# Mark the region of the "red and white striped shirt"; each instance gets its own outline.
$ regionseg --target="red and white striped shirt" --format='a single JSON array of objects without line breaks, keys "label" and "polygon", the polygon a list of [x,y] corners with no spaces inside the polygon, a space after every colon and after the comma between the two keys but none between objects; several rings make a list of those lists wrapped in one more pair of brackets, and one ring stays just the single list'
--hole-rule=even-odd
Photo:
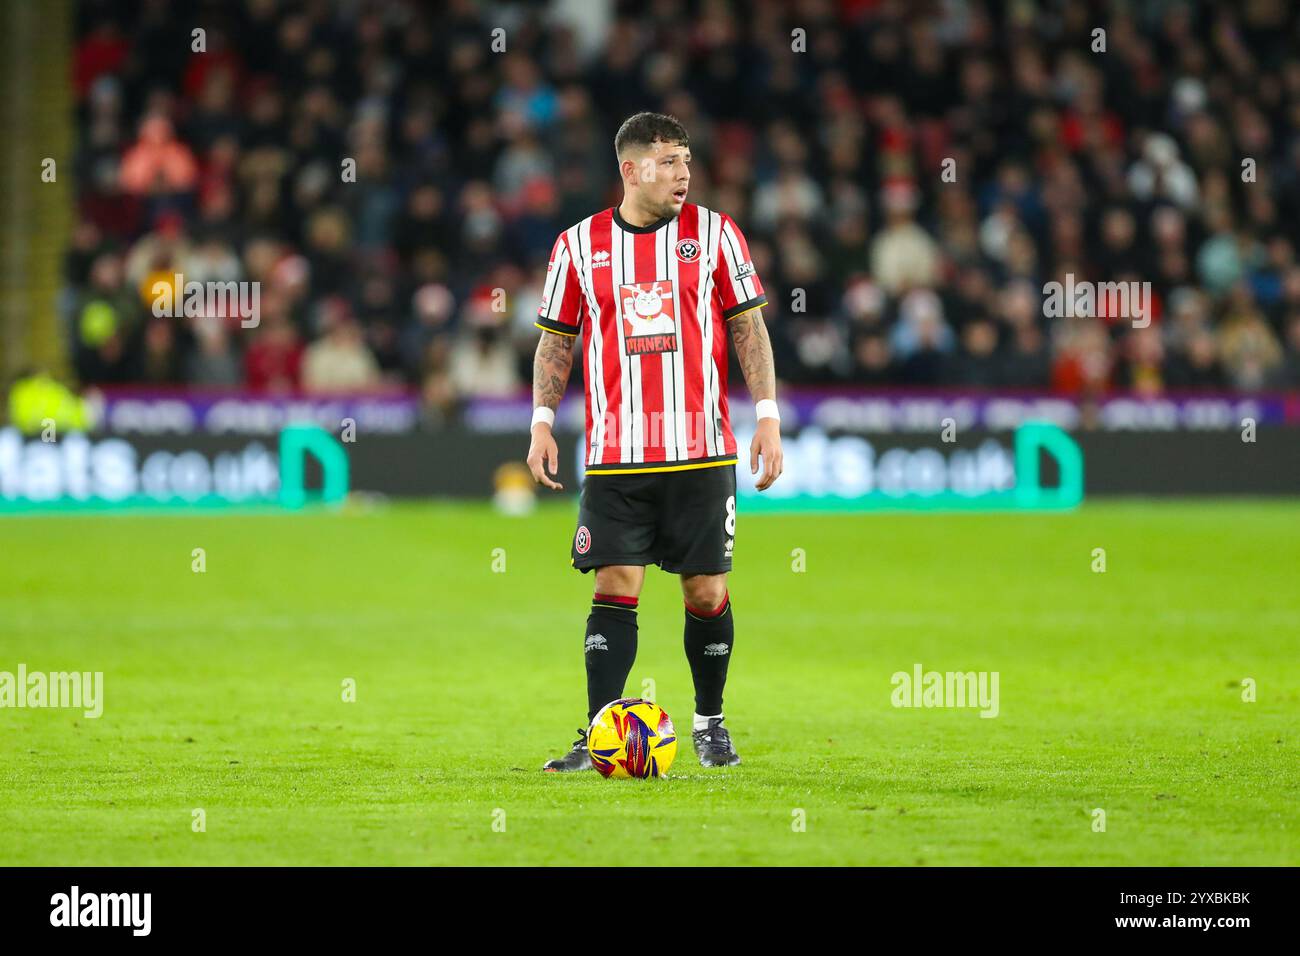
[{"label": "red and white striped shirt", "polygon": [[741,230],[727,216],[687,202],[678,216],[641,227],[628,225],[615,209],[606,209],[562,232],[554,245],[536,326],[563,335],[584,334],[584,378],[586,385],[586,470],[591,473],[637,473],[730,464],[736,461],[736,443],[730,427],[727,399],[728,347],[726,321],[767,303]]}]

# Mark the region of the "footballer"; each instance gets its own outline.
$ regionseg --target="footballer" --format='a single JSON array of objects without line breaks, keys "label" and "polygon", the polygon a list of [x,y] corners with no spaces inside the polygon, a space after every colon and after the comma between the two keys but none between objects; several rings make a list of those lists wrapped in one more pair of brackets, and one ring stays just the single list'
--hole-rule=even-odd
[{"label": "footballer", "polygon": [[[772,351],[760,309],[767,301],[742,232],[728,216],[688,202],[691,156],[687,131],[671,116],[642,111],[623,122],[614,143],[624,190],[621,205],[594,214],[561,233],[554,244],[536,325],[542,330],[534,365],[534,404],[528,465],[537,483],[558,491],[558,449],[552,430],[581,333],[585,392],[585,477],[571,550],[573,567],[596,575],[585,639],[588,724],[603,706],[621,697],[637,651],[637,607],[648,564],[680,576],[684,605],[684,645],[694,684],[693,741],[701,766],[736,765],[740,760],[723,721],[723,694],[734,637],[734,620],[727,584],[735,541],[737,445],[730,426],[727,389],[728,339],[733,342],[757,412],[757,429],[748,454],[759,492],[769,488],[783,470]],[[544,770],[561,772],[590,769],[586,730],[567,753],[546,763]]]}]

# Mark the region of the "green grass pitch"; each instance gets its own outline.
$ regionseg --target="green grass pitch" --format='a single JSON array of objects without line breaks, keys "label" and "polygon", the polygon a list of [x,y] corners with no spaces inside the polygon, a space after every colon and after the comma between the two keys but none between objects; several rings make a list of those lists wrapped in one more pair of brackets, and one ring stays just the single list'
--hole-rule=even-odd
[{"label": "green grass pitch", "polygon": [[[732,589],[738,630],[726,707],[743,766],[703,771],[685,740],[667,780],[634,781],[542,774],[540,764],[568,744],[584,710],[582,635],[593,581],[568,567],[573,503],[552,503],[527,519],[501,517],[485,506],[409,505],[308,514],[19,517],[0,521],[0,669],[104,671],[105,709],[97,721],[72,710],[0,709],[0,865],[307,864],[1294,865],[1300,862],[1300,502],[1095,502],[1070,515],[741,516]],[[627,692],[653,679],[658,699],[686,730],[693,708],[677,579],[651,568],[640,608],[640,653]],[[937,671],[998,671],[1001,713],[891,707],[891,675],[919,664]],[[206,573],[192,572],[192,549],[206,549]],[[1106,573],[1093,573],[1093,548],[1106,549]],[[793,549],[804,549],[806,571],[792,571]],[[356,702],[341,699],[346,678],[356,680]],[[1243,701],[1244,678],[1255,680],[1257,700]],[[205,811],[206,831],[193,831],[194,809]],[[1094,809],[1105,810],[1105,832],[1094,832]]]}]

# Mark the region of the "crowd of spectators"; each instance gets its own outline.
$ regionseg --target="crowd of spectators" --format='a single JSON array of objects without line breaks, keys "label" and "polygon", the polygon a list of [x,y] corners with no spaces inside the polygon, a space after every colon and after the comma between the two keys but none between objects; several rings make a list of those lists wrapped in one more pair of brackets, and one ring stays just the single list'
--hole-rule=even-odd
[{"label": "crowd of spectators", "polygon": [[[82,2],[73,74],[79,114],[77,219],[68,261],[67,321],[82,382],[245,388],[267,393],[419,389],[432,415],[451,413],[465,397],[515,394],[529,383],[541,278],[556,233],[621,197],[611,137],[625,115],[647,108],[675,114],[692,134],[692,201],[728,212],[744,229],[766,291],[779,377],[788,383],[1043,389],[1069,394],[1292,388],[1300,383],[1300,14],[1290,1],[1085,3],[1078,0],[802,0],[798,2],[553,0],[549,3],[241,0],[188,4],[156,0]],[[237,316],[157,317],[151,307],[156,282],[181,274],[184,280],[260,282],[260,323],[245,329]],[[1044,283],[1150,281],[1152,324],[1139,329],[1125,316],[1050,318],[1044,312]]]}]

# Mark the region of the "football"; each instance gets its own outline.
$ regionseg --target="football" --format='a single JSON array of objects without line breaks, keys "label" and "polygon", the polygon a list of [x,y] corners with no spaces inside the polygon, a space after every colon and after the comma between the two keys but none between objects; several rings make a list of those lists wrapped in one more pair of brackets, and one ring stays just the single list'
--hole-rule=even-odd
[{"label": "football", "polygon": [[614,701],[602,708],[593,719],[588,736],[588,748],[593,767],[605,778],[646,778],[664,776],[672,764],[677,748],[677,740],[672,721],[666,712],[655,703],[642,699],[628,698]]}]

